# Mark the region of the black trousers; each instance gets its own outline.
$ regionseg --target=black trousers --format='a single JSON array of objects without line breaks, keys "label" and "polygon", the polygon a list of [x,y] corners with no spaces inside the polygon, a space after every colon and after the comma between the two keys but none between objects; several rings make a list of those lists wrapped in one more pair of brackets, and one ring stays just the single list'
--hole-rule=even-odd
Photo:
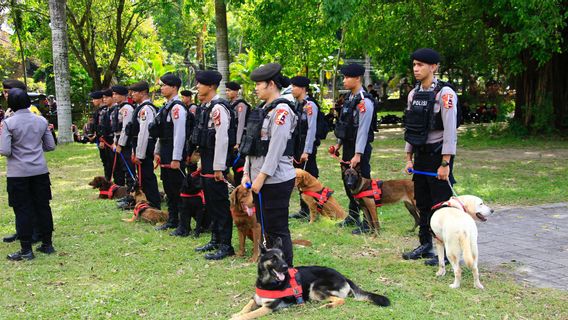
[{"label": "black trousers", "polygon": [[19,238],[22,243],[31,241],[34,227],[34,219],[42,235],[42,241],[47,244],[51,244],[51,237],[53,229],[53,222],[52,213],[49,202],[52,199],[50,178],[48,173],[29,177],[7,177],[7,188],[9,204],[13,209],[16,217],[16,227]]},{"label": "black trousers", "polygon": [[109,157],[109,149],[105,147],[104,149],[99,149],[99,154],[101,161],[103,165],[104,173],[105,178],[110,181],[112,177],[112,161],[113,159]]},{"label": "black trousers", "polygon": [[119,159],[116,161],[120,161],[123,174],[125,181],[127,187],[128,185],[128,190],[133,190],[134,185],[135,181],[133,175],[135,176],[136,172],[133,164],[131,160],[132,152],[132,146],[126,146],[122,149],[121,154],[116,155]]},{"label": "black trousers", "polygon": [[[432,214],[431,208],[436,204],[448,200],[452,195],[452,191],[447,181],[438,179],[430,176],[415,174],[413,177],[415,192],[415,198],[417,206],[420,212],[419,233],[420,244],[431,243],[432,239],[430,232],[430,221]],[[432,172],[437,172],[442,160],[441,145],[430,152],[427,147],[425,151],[414,151],[414,169],[419,171]],[[453,184],[453,175],[452,171],[453,163],[453,156],[450,162],[450,180]]]},{"label": "black trousers", "polygon": [[[289,205],[291,195],[295,182],[295,178],[285,182],[274,184],[264,184],[258,195],[253,192],[253,196],[256,209],[257,220],[264,225],[264,235],[266,238],[268,248],[272,247],[274,240],[279,237],[282,241],[282,250],[284,254],[284,258],[289,267],[293,266],[293,250],[291,237],[288,223]],[[260,203],[260,198],[262,198],[262,209]]]},{"label": "black trousers", "polygon": [[[364,178],[371,179],[371,172],[370,159],[372,151],[372,147],[370,143],[367,143],[364,152],[361,156],[359,166],[361,170],[361,174]],[[359,213],[360,209],[357,203],[353,197],[348,187],[345,183],[345,179],[342,178],[345,192],[349,199],[349,217],[355,220],[355,221],[359,221],[360,217]],[[355,144],[347,142],[343,144],[343,148],[342,161],[350,161],[355,154]]]},{"label": "black trousers", "polygon": [[[153,140],[149,140],[145,159],[141,160],[141,164],[139,169],[141,172],[141,179],[142,189],[146,196],[151,206],[158,209],[161,209],[161,198],[159,192],[158,184],[156,175],[154,174],[153,153],[155,143]],[[135,152],[135,149],[132,150]]]},{"label": "black trousers", "polygon": [[[164,191],[167,196],[167,201],[169,217],[168,218],[168,223],[172,224],[177,227],[179,220],[179,209],[181,206],[181,201],[180,192],[184,178],[181,171],[167,168],[161,168],[161,179],[163,183]],[[181,170],[185,170],[183,164],[179,164],[181,165]]]},{"label": "black trousers", "polygon": [[202,182],[206,204],[206,211],[211,220],[212,241],[221,244],[231,245],[233,222],[230,212],[230,206],[227,182],[221,181],[217,181],[213,178],[202,177]]},{"label": "black trousers", "polygon": [[243,175],[243,171],[245,162],[245,157],[246,156],[240,155],[240,157],[238,151],[234,151],[232,154],[231,159],[231,163],[233,174],[234,179],[235,187],[241,184]]}]

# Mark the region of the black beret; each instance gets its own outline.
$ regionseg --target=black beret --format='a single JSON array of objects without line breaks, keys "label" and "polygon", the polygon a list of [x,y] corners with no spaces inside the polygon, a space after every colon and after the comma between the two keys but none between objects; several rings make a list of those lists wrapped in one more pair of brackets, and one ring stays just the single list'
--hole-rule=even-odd
[{"label": "black beret", "polygon": [[20,88],[11,88],[8,93],[8,107],[15,111],[28,108],[31,106],[31,101],[26,91]]},{"label": "black beret", "polygon": [[102,91],[103,96],[109,97],[113,97],[112,96],[113,91],[110,88]]},{"label": "black beret", "polygon": [[198,83],[205,85],[219,85],[222,79],[222,75],[217,71],[213,70],[202,70],[204,71],[199,71],[196,75],[196,79]]},{"label": "black beret", "polygon": [[416,60],[429,64],[438,64],[440,61],[440,57],[439,53],[432,49],[428,48],[421,48],[412,53],[411,58],[412,60]]},{"label": "black beret", "polygon": [[282,68],[281,64],[275,63],[269,63],[259,67],[251,72],[250,77],[251,80],[256,82],[273,80],[277,75],[279,75]]},{"label": "black beret", "polygon": [[241,85],[236,82],[231,81],[226,83],[226,88],[232,90],[237,91],[241,89]]},{"label": "black beret", "polygon": [[27,87],[26,86],[22,81],[17,80],[7,79],[2,82],[3,86],[4,89],[6,90],[14,88],[17,88],[27,91]]},{"label": "black beret", "polygon": [[101,99],[103,97],[103,93],[100,91],[95,91],[93,92],[92,92],[88,95],[93,99]]},{"label": "black beret", "polygon": [[112,86],[112,92],[116,93],[123,96],[128,95],[128,88],[124,86],[120,85],[115,85],[117,86]]},{"label": "black beret", "polygon": [[171,73],[167,73],[160,77],[161,82],[169,86],[173,86],[178,88],[181,87],[181,79],[177,76]]},{"label": "black beret", "polygon": [[129,90],[136,92],[149,91],[149,84],[145,81],[141,81],[131,85],[129,88]]},{"label": "black beret", "polygon": [[281,76],[280,80],[279,81],[282,86],[282,87],[286,87],[290,86],[291,83],[290,78],[289,78],[285,76]]},{"label": "black beret", "polygon": [[344,76],[351,77],[356,77],[364,75],[365,71],[365,68],[361,65],[356,63],[352,63],[352,64],[342,66],[341,68],[341,72]]},{"label": "black beret", "polygon": [[291,84],[295,86],[307,88],[309,86],[310,82],[309,78],[302,76],[296,76],[290,79]]},{"label": "black beret", "polygon": [[181,92],[180,90],[180,94],[183,96],[188,97],[192,97],[193,95],[193,93],[189,90],[182,90]]}]

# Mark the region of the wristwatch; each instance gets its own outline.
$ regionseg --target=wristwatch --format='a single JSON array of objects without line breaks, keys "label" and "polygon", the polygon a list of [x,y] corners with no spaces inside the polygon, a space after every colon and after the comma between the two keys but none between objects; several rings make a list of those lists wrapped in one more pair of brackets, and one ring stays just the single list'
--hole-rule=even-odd
[{"label": "wristwatch", "polygon": [[442,160],[441,165],[442,167],[446,167],[449,166],[449,162],[445,161],[447,160]]}]

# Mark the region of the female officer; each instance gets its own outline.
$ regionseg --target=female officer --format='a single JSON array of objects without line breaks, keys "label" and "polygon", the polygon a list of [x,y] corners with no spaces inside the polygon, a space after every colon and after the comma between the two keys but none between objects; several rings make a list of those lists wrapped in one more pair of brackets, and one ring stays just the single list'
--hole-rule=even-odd
[{"label": "female officer", "polygon": [[252,112],[247,123],[247,133],[241,144],[241,151],[247,155],[242,182],[244,186],[252,181],[252,188],[257,215],[262,214],[265,235],[269,245],[278,237],[282,239],[284,257],[289,266],[293,265],[292,243],[288,223],[288,212],[291,193],[295,183],[295,172],[292,161],[293,149],[292,135],[296,125],[297,118],[289,101],[280,97],[280,91],[284,80],[281,74],[281,65],[274,63],[270,63],[254,70],[251,74],[250,79],[256,82],[256,95],[265,102]]},{"label": "female officer", "polygon": [[50,180],[47,166],[43,151],[51,151],[55,149],[55,142],[49,129],[47,120],[30,112],[29,108],[31,104],[29,97],[23,89],[13,88],[8,92],[8,106],[14,111],[14,115],[2,122],[0,138],[0,154],[7,157],[7,187],[9,199],[9,204],[13,209],[16,216],[16,227],[21,245],[21,250],[7,256],[8,260],[30,260],[34,258],[32,250],[32,220],[34,215],[39,226],[42,237],[42,245],[37,248],[38,251],[48,254],[55,252],[52,243],[53,222],[51,209],[49,203],[51,196]]}]

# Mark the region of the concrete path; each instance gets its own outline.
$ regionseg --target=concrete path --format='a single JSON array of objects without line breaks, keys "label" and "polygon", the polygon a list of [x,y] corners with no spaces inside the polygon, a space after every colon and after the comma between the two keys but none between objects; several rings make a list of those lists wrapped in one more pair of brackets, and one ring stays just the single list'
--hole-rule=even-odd
[{"label": "concrete path", "polygon": [[516,208],[504,208],[496,209],[494,214],[484,223],[478,223],[479,262],[481,267],[504,266],[511,268],[519,280],[535,286],[568,290],[568,203],[558,203],[546,205]]}]

